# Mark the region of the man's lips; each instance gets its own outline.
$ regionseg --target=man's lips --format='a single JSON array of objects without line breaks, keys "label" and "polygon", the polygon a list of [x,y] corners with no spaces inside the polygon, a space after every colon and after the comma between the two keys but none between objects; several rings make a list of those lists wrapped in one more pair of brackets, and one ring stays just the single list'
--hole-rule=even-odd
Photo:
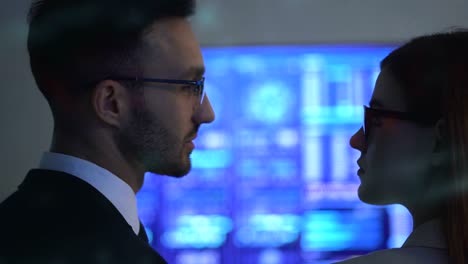
[{"label": "man's lips", "polygon": [[192,136],[189,136],[186,142],[186,144],[190,149],[194,149],[195,147],[195,145],[193,141],[197,138],[197,132],[195,132],[190,135]]},{"label": "man's lips", "polygon": [[189,147],[189,148],[194,149],[195,148],[195,144],[191,141],[190,141],[186,143]]},{"label": "man's lips", "polygon": [[194,134],[194,135],[188,138],[187,142],[191,142],[195,140],[197,137],[197,133]]}]

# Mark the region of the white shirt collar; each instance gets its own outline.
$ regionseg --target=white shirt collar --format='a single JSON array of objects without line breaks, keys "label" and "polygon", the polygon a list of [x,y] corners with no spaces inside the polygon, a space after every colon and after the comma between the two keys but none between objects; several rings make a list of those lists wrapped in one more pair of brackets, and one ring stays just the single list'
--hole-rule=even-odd
[{"label": "white shirt collar", "polygon": [[136,196],[131,187],[121,179],[109,171],[91,162],[75,157],[63,154],[51,152],[45,152],[42,157],[39,167],[41,169],[53,170],[67,173],[77,177],[91,185],[95,188],[113,204],[132,228],[136,235],[138,233],[140,228],[140,224],[137,211],[137,205]]},{"label": "white shirt collar", "polygon": [[402,248],[407,247],[425,247],[447,249],[447,244],[446,239],[442,230],[441,220],[437,218],[426,222],[415,228],[403,245]]}]

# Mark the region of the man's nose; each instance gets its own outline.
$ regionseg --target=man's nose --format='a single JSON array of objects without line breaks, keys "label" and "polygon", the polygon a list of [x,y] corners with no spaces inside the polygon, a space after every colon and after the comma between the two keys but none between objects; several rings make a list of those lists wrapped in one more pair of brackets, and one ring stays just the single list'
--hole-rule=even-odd
[{"label": "man's nose", "polygon": [[205,95],[205,96],[202,103],[198,109],[196,111],[193,118],[195,123],[199,124],[206,123],[210,123],[214,121],[215,119],[215,114],[210,102],[208,95]]}]

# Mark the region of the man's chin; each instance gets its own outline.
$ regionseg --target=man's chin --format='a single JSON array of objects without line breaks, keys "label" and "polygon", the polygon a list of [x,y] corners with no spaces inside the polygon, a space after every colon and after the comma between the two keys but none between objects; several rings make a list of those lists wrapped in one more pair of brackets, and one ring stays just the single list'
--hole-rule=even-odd
[{"label": "man's chin", "polygon": [[173,170],[164,174],[164,175],[177,178],[181,178],[185,176],[190,172],[190,168],[188,169],[183,169]]},{"label": "man's chin", "polygon": [[191,164],[189,163],[190,164],[168,166],[168,167],[163,168],[153,168],[149,170],[151,172],[156,174],[169,176],[177,178],[181,178],[185,176],[190,172],[191,168]]}]

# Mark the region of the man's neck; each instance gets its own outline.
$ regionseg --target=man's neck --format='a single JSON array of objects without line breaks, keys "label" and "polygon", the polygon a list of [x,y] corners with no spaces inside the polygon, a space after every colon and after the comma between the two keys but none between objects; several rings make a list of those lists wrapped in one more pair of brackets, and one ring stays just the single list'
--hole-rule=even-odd
[{"label": "man's neck", "polygon": [[[50,151],[53,152],[60,153],[76,157],[93,163],[109,171],[127,183],[132,189],[136,193],[140,190],[143,184],[144,176],[144,170],[138,170],[127,161],[117,149],[113,147],[106,147],[106,140],[83,140],[83,136],[79,139],[73,138],[67,138],[56,135],[54,135]],[[98,144],[94,142],[100,142]]]}]

